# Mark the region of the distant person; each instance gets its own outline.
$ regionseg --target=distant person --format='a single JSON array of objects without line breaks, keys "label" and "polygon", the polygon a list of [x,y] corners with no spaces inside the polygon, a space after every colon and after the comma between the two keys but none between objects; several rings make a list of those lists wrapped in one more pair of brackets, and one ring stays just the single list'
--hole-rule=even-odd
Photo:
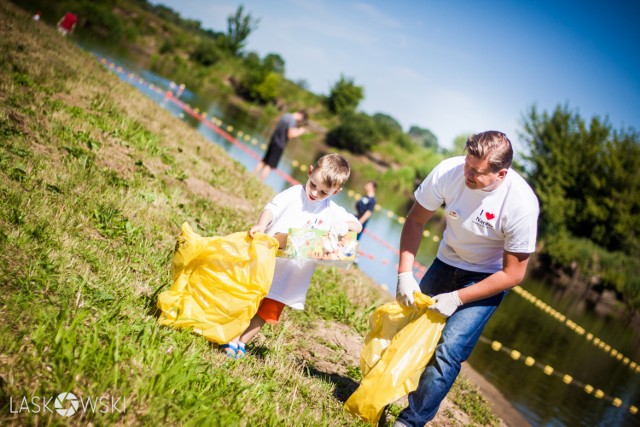
[{"label": "distant person", "polygon": [[358,200],[356,204],[356,208],[358,221],[362,224],[362,231],[357,236],[357,240],[360,240],[366,226],[374,211],[376,203],[375,193],[377,188],[377,183],[374,181],[367,181],[364,186],[364,191],[365,195]]},{"label": "distant person", "polygon": [[269,174],[272,169],[276,168],[284,151],[284,149],[289,139],[295,138],[301,136],[305,131],[303,124],[307,119],[307,113],[303,110],[291,113],[284,114],[279,120],[270,138],[269,144],[263,158],[252,172],[261,179],[265,179]]},{"label": "distant person", "polygon": [[68,34],[72,34],[76,26],[77,22],[77,16],[69,11],[57,22],[57,26],[58,32],[64,36],[67,36]]},{"label": "distant person", "polygon": [[[394,427],[421,427],[434,418],[441,403],[449,391],[460,371],[462,362],[466,360],[475,346],[486,324],[508,291],[523,280],[530,256],[535,251],[539,208],[538,201],[532,189],[516,171],[510,168],[513,156],[512,144],[503,132],[487,131],[469,137],[466,143],[466,155],[446,159],[436,166],[415,192],[415,201],[407,216],[401,235],[396,300],[404,306],[414,306],[414,292],[420,291],[433,297],[435,304],[429,308],[448,318],[434,354],[422,374],[416,390],[409,394],[408,403],[395,422]],[[418,286],[413,275],[412,267],[421,242],[424,227],[440,206],[444,207],[445,227],[436,257]]]},{"label": "distant person", "polygon": [[38,11],[34,14],[33,19],[35,21],[39,21],[41,17],[41,13],[42,12]]},{"label": "distant person", "polygon": [[[253,238],[255,234],[261,232],[273,236],[280,233],[288,233],[290,228],[311,228],[328,231],[342,229],[359,232],[362,226],[354,216],[329,198],[341,191],[350,174],[350,164],[340,155],[334,153],[322,156],[308,171],[308,179],[305,185],[294,185],[276,195],[266,206],[260,215],[256,224],[249,229],[249,236]],[[243,334],[222,347],[229,357],[240,358],[246,354],[245,346],[261,329],[265,323],[277,324],[285,305],[298,310],[303,310],[311,278],[317,265],[315,261],[283,258],[276,258],[273,280],[267,297],[262,301],[256,314]]]}]

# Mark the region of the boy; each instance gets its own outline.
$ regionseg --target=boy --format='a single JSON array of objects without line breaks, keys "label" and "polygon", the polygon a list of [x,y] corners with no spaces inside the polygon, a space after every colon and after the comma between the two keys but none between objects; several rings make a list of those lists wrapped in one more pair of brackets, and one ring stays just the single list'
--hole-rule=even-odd
[{"label": "boy", "polygon": [[[288,233],[289,228],[313,228],[323,230],[346,227],[350,231],[359,232],[362,227],[357,218],[328,198],[341,191],[350,174],[350,166],[344,158],[337,154],[328,154],[321,157],[308,171],[308,180],[305,185],[295,185],[277,195],[266,206],[260,215],[257,223],[250,228],[249,235],[253,238],[257,232],[265,232],[272,236],[279,233]],[[241,358],[246,354],[245,346],[261,329],[265,323],[277,324],[285,304],[294,309],[303,310],[307,292],[316,264],[313,260],[296,260],[277,257],[273,281],[268,295],[262,302],[257,313],[252,319],[249,326],[241,336],[222,346],[230,357]]]},{"label": "boy", "polygon": [[373,213],[376,203],[375,192],[378,184],[374,181],[367,181],[364,186],[365,195],[357,201],[356,208],[358,220],[362,225],[362,231],[358,233],[357,240],[359,241],[369,220]]}]

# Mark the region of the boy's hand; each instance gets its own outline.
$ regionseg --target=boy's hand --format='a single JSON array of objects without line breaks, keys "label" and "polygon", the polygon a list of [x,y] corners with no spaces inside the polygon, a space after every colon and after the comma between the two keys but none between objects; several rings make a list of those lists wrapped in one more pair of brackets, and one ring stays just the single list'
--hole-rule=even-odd
[{"label": "boy's hand", "polygon": [[265,229],[265,227],[260,225],[253,225],[250,229],[248,233],[251,238],[253,238],[255,237],[255,233],[260,232],[260,233],[264,233]]}]

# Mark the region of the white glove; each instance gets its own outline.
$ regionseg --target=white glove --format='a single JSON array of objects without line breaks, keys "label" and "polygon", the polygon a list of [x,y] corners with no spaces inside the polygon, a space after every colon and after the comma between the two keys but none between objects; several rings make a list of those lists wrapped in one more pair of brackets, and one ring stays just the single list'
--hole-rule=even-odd
[{"label": "white glove", "polygon": [[414,306],[414,292],[420,291],[419,286],[413,275],[411,271],[398,274],[398,279],[396,293],[396,301],[400,304],[407,307]]},{"label": "white glove", "polygon": [[454,292],[439,294],[433,297],[435,304],[427,308],[436,312],[446,317],[451,316],[462,303],[458,295],[458,291],[452,291]]}]

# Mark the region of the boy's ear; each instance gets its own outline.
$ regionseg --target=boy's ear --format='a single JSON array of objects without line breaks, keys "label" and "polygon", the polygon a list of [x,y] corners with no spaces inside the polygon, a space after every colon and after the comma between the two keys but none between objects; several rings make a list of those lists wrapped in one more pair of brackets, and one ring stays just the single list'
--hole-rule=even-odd
[{"label": "boy's ear", "polygon": [[311,164],[308,169],[307,176],[310,177],[313,171],[313,167]]},{"label": "boy's ear", "polygon": [[334,195],[338,194],[341,190],[342,192],[343,187],[341,187],[337,189],[333,194]]}]

